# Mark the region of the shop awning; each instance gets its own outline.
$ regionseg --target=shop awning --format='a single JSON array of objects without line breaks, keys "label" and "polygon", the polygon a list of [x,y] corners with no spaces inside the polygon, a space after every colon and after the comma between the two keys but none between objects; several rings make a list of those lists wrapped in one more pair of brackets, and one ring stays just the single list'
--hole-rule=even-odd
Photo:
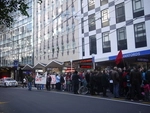
[{"label": "shop awning", "polygon": [[33,67],[27,64],[21,69],[24,70],[32,70],[33,68]]},{"label": "shop awning", "polygon": [[38,69],[45,68],[46,64],[41,63],[37,63],[33,68],[34,69]]},{"label": "shop awning", "polygon": [[63,67],[63,63],[55,60],[53,60],[45,66],[47,67],[45,68],[59,68]]}]

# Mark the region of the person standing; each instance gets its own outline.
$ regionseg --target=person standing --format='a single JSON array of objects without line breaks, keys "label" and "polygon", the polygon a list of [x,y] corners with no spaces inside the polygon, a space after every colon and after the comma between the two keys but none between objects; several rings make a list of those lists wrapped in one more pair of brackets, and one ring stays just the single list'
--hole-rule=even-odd
[{"label": "person standing", "polygon": [[77,73],[78,73],[76,70],[73,74],[72,78],[73,88],[74,94],[78,94],[79,85],[79,81],[80,77]]},{"label": "person standing", "polygon": [[119,73],[117,71],[117,67],[114,67],[114,70],[112,72],[113,86],[113,93],[115,98],[119,98]]},{"label": "person standing", "polygon": [[60,77],[60,76],[57,72],[56,77],[56,90],[59,90],[60,92],[61,88]]},{"label": "person standing", "polygon": [[49,92],[51,88],[50,86],[51,84],[51,80],[52,80],[50,75],[47,76],[46,87]]},{"label": "person standing", "polygon": [[88,89],[90,89],[90,80],[91,74],[90,70],[87,70],[87,73],[85,75],[85,81],[86,79]]},{"label": "person standing", "polygon": [[150,65],[145,75],[145,79],[146,79],[149,85],[150,85]]},{"label": "person standing", "polygon": [[103,91],[103,97],[109,97],[106,95],[106,91],[109,85],[109,80],[108,75],[109,77],[108,73],[109,72],[105,69],[102,74],[101,80]]},{"label": "person standing", "polygon": [[31,91],[32,89],[32,83],[34,79],[32,75],[32,72],[30,75],[29,74],[27,78],[28,84],[28,90]]},{"label": "person standing", "polygon": [[[131,100],[132,102],[135,96],[136,95],[137,95],[139,100],[141,99],[141,88],[142,78],[140,70],[140,67],[135,67],[135,68],[131,73],[130,77],[132,78],[130,78],[131,84]],[[136,94],[135,92],[136,90]]]},{"label": "person standing", "polygon": [[27,87],[27,80],[26,75],[23,79],[23,87],[22,85],[23,89],[25,87]]}]

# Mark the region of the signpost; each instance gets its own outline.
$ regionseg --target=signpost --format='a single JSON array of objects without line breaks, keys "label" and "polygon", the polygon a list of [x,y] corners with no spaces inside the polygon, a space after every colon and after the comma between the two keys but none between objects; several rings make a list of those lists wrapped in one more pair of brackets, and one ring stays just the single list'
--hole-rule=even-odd
[{"label": "signpost", "polygon": [[14,64],[15,72],[15,80],[17,80],[17,75],[18,77],[17,71],[19,62],[17,61],[19,60],[14,60]]}]

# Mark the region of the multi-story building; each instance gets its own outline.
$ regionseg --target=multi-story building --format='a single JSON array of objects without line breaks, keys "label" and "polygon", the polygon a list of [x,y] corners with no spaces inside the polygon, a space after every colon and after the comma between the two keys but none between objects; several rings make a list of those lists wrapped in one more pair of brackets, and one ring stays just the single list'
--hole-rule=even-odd
[{"label": "multi-story building", "polygon": [[129,65],[134,63],[143,62],[142,65],[147,65],[150,60],[150,35],[149,31],[150,27],[150,13],[149,0],[77,0],[79,1],[81,5],[79,5],[82,16],[80,17],[82,17],[79,23],[81,22],[81,28],[79,32],[79,45],[83,46],[79,48],[80,54],[80,59],[83,58],[91,58],[94,54],[96,64],[97,66],[108,65],[115,65],[115,63],[114,62],[119,51],[120,50],[122,50],[123,56],[124,61]]},{"label": "multi-story building", "polygon": [[[3,28],[1,28],[0,37],[0,75],[2,76],[6,76],[10,75],[16,79],[20,79],[19,76],[18,77],[20,71],[17,72],[16,70],[20,70],[19,68],[27,64],[33,65],[33,46],[32,27],[32,9],[33,11],[32,4],[32,0],[26,0],[27,3],[29,7],[28,11],[29,17],[25,16],[22,16],[19,11],[13,13],[12,15],[14,19],[14,22],[11,27]],[[15,67],[17,68],[14,68]]]},{"label": "multi-story building", "polygon": [[34,13],[33,17],[34,17],[33,21],[34,27],[33,35],[34,39],[34,65],[41,63],[47,64],[53,60],[59,61],[60,62],[64,62],[73,60],[77,60],[79,55],[78,46],[78,20],[73,16],[77,14],[77,6],[78,1],[76,0],[43,0],[41,4],[37,3],[36,0],[35,0],[34,5]]}]

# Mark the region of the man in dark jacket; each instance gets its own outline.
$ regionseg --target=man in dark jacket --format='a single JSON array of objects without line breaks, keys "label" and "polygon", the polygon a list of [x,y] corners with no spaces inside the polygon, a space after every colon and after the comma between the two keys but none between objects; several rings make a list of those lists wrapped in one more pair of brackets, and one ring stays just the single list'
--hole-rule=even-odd
[{"label": "man in dark jacket", "polygon": [[107,97],[106,92],[107,89],[109,85],[109,79],[108,78],[109,74],[108,76],[108,71],[105,69],[102,74],[101,79],[102,86],[103,90],[103,96],[106,97]]},{"label": "man in dark jacket", "polygon": [[90,70],[87,70],[87,74],[86,72],[85,77],[87,83],[87,87],[90,88],[90,78],[91,74]]},{"label": "man in dark jacket", "polygon": [[[141,89],[140,91],[141,88],[142,78],[140,70],[140,67],[135,67],[135,68],[131,73],[130,77],[131,85],[131,100],[132,102],[135,96],[136,95],[138,96],[138,99],[141,99]],[[136,94],[134,93],[136,92]]]},{"label": "man in dark jacket", "polygon": [[73,74],[72,78],[73,88],[74,94],[78,94],[79,85],[79,81],[80,77],[77,73],[78,73],[76,70]]},{"label": "man in dark jacket", "polygon": [[150,67],[149,67],[146,73],[145,77],[149,84],[150,84]]},{"label": "man in dark jacket", "polygon": [[115,98],[118,98],[119,96],[119,73],[117,71],[117,67],[114,67],[114,71],[113,69],[112,73],[113,87],[113,93]]},{"label": "man in dark jacket", "polygon": [[49,92],[50,90],[51,78],[51,76],[49,75],[47,76],[46,87]]}]

